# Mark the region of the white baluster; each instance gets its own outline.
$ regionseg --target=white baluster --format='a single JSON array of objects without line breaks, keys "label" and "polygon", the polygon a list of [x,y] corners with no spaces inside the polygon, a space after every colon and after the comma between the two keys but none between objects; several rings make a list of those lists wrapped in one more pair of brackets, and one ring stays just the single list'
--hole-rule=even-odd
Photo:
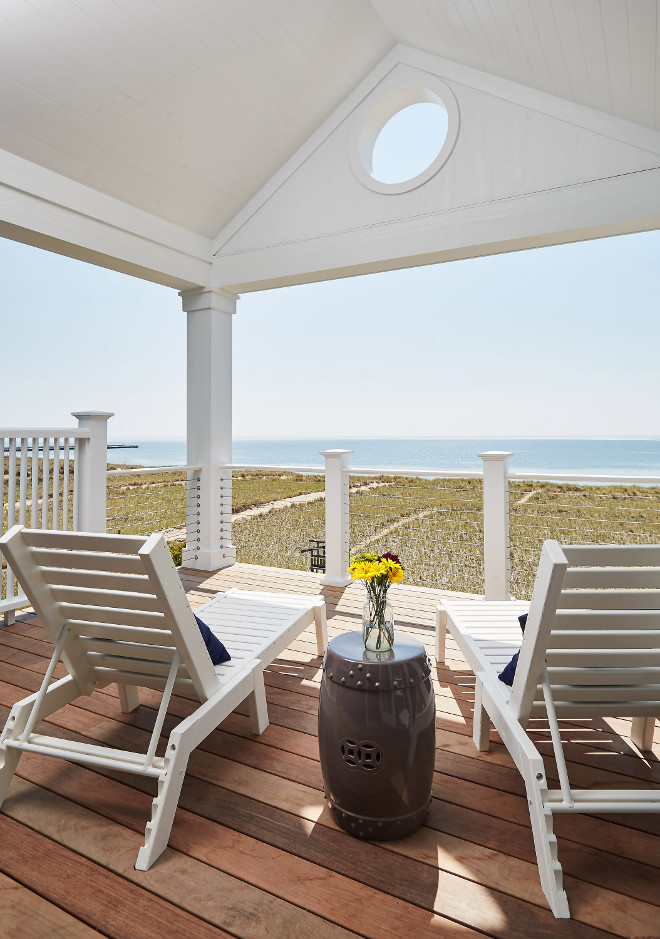
[{"label": "white baluster", "polygon": [[43,437],[42,442],[42,500],[41,523],[41,528],[45,530],[48,529],[48,512],[50,496],[50,437]]},{"label": "white baluster", "polygon": [[38,510],[39,488],[38,482],[39,472],[39,437],[31,437],[31,495],[30,518],[30,527],[34,528],[38,527]]}]

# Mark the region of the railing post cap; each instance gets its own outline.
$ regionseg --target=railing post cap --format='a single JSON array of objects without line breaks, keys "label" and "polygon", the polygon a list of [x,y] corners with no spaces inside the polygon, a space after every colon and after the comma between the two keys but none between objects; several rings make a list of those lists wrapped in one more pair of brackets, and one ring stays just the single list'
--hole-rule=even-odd
[{"label": "railing post cap", "polygon": [[108,419],[114,416],[114,412],[98,411],[89,410],[87,411],[71,412],[72,416],[80,420],[85,418],[96,419]]},{"label": "railing post cap", "polygon": [[345,455],[350,455],[354,453],[354,450],[344,449],[330,449],[328,450],[320,451],[320,455],[324,457],[339,457]]},{"label": "railing post cap", "polygon": [[505,461],[512,457],[515,453],[507,451],[486,451],[477,454],[478,457],[485,461]]}]

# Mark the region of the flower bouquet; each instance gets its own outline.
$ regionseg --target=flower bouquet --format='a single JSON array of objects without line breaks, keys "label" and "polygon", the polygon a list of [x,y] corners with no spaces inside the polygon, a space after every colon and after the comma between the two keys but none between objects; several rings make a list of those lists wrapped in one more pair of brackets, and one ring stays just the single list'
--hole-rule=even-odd
[{"label": "flower bouquet", "polygon": [[353,581],[362,580],[365,584],[367,596],[363,611],[363,637],[365,648],[369,651],[383,652],[391,649],[394,641],[392,605],[387,598],[387,593],[391,583],[400,583],[404,577],[404,571],[400,559],[395,555],[388,552],[382,555],[363,552],[350,559],[351,563],[348,569]]}]

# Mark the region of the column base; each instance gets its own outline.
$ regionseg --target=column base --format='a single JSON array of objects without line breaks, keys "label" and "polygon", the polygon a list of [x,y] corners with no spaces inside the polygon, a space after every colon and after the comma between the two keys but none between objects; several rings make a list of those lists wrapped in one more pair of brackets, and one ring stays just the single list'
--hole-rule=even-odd
[{"label": "column base", "polygon": [[343,587],[350,585],[352,582],[352,578],[348,575],[339,578],[326,575],[321,580],[321,584],[326,586]]},{"label": "column base", "polygon": [[186,564],[187,567],[207,571],[213,571],[225,568],[236,564],[236,550],[234,546],[231,546],[211,551],[201,549],[197,551],[197,559]]}]

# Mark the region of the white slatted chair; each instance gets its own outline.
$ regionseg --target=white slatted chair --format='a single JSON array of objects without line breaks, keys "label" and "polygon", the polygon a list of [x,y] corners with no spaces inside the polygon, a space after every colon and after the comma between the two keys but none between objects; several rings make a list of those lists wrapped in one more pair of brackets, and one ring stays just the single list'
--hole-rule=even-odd
[{"label": "white slatted chair", "polygon": [[[559,718],[632,717],[632,740],[641,749],[651,749],[655,719],[660,716],[660,546],[561,546],[555,541],[544,542],[531,603],[486,601],[481,599],[447,600],[437,607],[437,649],[439,661],[444,662],[446,630],[452,635],[476,677],[473,738],[479,751],[489,748],[489,718],[493,723],[525,781],[541,883],[555,917],[570,917],[552,822],[553,813],[660,812],[660,790],[578,790],[571,788],[559,733]],[[541,754],[525,731],[529,719],[539,717],[548,718],[561,789],[549,789]],[[520,646],[520,656],[513,685],[510,689],[497,676]],[[517,617],[529,607],[529,614],[522,643]]]},{"label": "white slatted chair", "polygon": [[[139,851],[135,869],[147,870],[167,845],[188,760],[193,749],[242,702],[247,701],[253,733],[260,734],[269,725],[262,668],[290,642],[294,634],[316,620],[319,651],[326,645],[325,608],[321,597],[273,599],[247,594],[211,601],[204,610],[217,609],[207,618],[220,625],[233,661],[213,667],[164,539],[159,534],[146,537],[28,530],[16,525],[0,541],[0,546],[55,648],[40,690],[14,705],[0,739],[0,806],[5,797],[22,751],[27,751],[157,778],[158,789],[146,829],[145,845]],[[76,742],[34,733],[36,723],[80,696],[117,682],[122,711],[129,712],[139,705],[138,686],[164,691],[146,754]],[[172,692],[199,699],[201,706],[170,733],[163,758],[155,753]],[[61,658],[70,675],[50,685],[56,665]]]}]

